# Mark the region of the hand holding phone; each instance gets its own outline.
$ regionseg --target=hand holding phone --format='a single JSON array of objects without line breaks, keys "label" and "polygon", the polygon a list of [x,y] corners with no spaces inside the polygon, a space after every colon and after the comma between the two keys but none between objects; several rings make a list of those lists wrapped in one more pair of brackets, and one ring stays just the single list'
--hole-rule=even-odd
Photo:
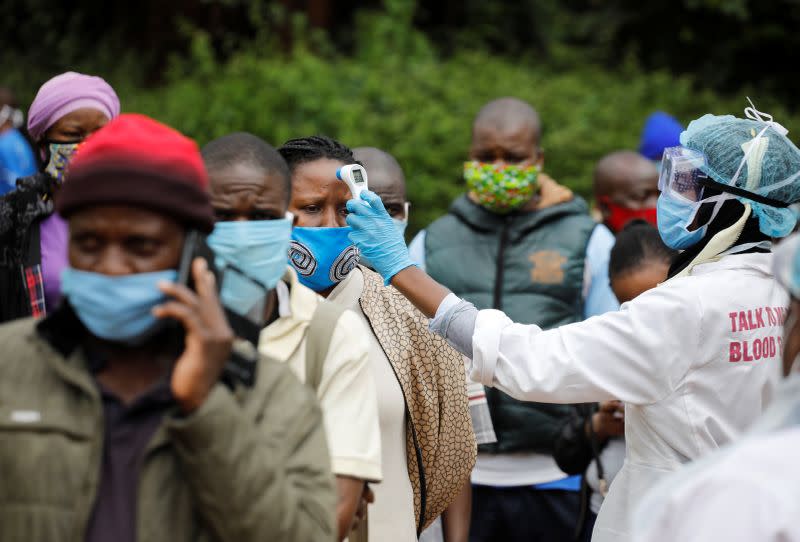
[{"label": "hand holding phone", "polygon": [[153,313],[159,318],[171,318],[178,321],[185,329],[185,344],[183,352],[174,365],[171,380],[172,392],[182,411],[188,414],[201,407],[214,385],[218,382],[223,369],[230,358],[234,338],[234,334],[227,320],[217,294],[216,278],[209,268],[208,263],[203,257],[196,257],[191,264],[191,281],[195,290],[190,289],[186,284],[164,283],[158,287],[172,299],[154,308]]}]

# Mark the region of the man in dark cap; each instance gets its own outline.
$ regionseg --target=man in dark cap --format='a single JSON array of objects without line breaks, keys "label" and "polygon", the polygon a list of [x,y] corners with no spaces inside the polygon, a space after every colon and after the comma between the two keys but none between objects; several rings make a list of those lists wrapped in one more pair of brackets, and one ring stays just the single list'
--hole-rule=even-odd
[{"label": "man in dark cap", "polygon": [[[283,366],[263,361],[235,340],[218,299],[215,278],[202,257],[190,262],[193,287],[175,282],[189,232],[210,233],[214,219],[207,191],[208,179],[196,144],[169,128],[141,115],[123,115],[89,138],[71,162],[69,177],[57,195],[56,209],[69,222],[68,265],[63,274],[64,303],[42,320],[26,319],[0,326],[2,421],[0,425],[0,540],[172,541],[225,540],[332,540],[335,501],[321,416],[313,396]],[[258,366],[254,385],[220,377],[234,350]]]}]

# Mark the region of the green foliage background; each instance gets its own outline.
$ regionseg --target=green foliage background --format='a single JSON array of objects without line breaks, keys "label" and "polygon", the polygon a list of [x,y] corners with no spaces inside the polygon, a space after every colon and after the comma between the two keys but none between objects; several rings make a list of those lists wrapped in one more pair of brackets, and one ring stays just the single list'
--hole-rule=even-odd
[{"label": "green foliage background", "polygon": [[[613,65],[597,61],[590,50],[550,43],[547,57],[510,51],[497,55],[484,41],[461,34],[459,45],[450,51],[433,42],[413,24],[418,4],[412,0],[384,0],[382,10],[359,10],[351,26],[353,40],[344,53],[325,33],[308,29],[300,16],[282,21],[292,27],[292,48],[282,47],[273,31],[275,20],[287,14],[252,8],[250,15],[259,31],[222,48],[212,33],[184,21],[181,27],[191,46],[185,54],[170,53],[168,67],[156,85],[144,84],[129,51],[103,73],[117,89],[125,111],[143,112],[175,127],[203,144],[232,131],[251,131],[276,146],[290,138],[320,133],[330,135],[352,146],[373,145],[394,153],[406,172],[412,204],[411,231],[416,231],[444,212],[453,198],[462,191],[461,168],[468,149],[472,117],[486,101],[509,94],[527,100],[540,111],[544,127],[545,171],[560,182],[588,197],[594,163],[608,151],[636,148],[644,117],[656,110],[667,110],[685,123],[707,112],[741,115],[749,94],[761,110],[770,112],[793,133],[800,131],[800,117],[781,107],[768,88],[742,86],[723,95],[703,87],[696,76],[643,68],[645,64],[633,53],[619,55]],[[7,77],[25,92],[33,93],[29,72],[12,71]],[[97,58],[108,57],[102,47]]]}]

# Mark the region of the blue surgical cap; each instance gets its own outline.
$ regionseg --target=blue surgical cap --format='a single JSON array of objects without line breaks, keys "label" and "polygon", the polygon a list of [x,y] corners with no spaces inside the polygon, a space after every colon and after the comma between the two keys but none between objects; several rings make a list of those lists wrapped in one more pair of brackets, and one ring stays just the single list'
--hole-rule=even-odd
[{"label": "blue surgical cap", "polygon": [[680,144],[679,139],[680,135],[684,128],[675,118],[664,112],[655,112],[648,117],[643,128],[640,141],[639,153],[651,160],[660,160],[665,148],[677,146]]},{"label": "blue surgical cap", "polygon": [[[717,116],[708,114],[691,122],[680,138],[680,143],[685,147],[702,152],[706,158],[706,165],[701,169],[714,180],[722,185],[731,185],[746,191],[788,204],[800,201],[800,151],[786,136],[781,126],[758,120],[742,119],[729,115]],[[771,237],[783,237],[791,233],[797,222],[797,217],[791,209],[771,206],[736,196],[740,200],[750,204],[759,221],[760,231]],[[753,146],[742,166],[746,150]],[[737,170],[740,174],[735,180]]]}]

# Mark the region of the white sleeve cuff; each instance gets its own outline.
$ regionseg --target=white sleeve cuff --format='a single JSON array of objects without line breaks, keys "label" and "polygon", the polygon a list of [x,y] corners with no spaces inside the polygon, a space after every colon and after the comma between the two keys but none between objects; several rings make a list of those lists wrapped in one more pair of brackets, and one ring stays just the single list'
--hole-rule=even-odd
[{"label": "white sleeve cuff", "polygon": [[493,386],[495,369],[497,365],[501,338],[503,329],[513,323],[503,312],[496,310],[480,310],[477,316],[473,338],[473,355],[470,376],[472,380],[487,386]]},{"label": "white sleeve cuff", "polygon": [[447,313],[449,311],[459,303],[461,302],[461,299],[453,293],[451,291],[440,304],[438,308],[434,317],[434,320],[440,319],[444,317]]}]

